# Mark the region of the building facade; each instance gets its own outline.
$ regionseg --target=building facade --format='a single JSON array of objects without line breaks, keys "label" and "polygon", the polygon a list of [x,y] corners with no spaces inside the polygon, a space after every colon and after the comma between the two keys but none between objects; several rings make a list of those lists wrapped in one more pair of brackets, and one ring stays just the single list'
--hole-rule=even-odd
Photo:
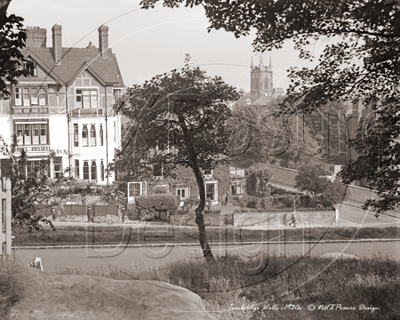
[{"label": "building facade", "polygon": [[122,78],[116,58],[108,46],[108,27],[102,25],[99,29],[99,49],[91,43],[85,48],[62,48],[61,26],[55,24],[52,28],[52,47],[47,47],[47,29],[35,27],[27,27],[27,35],[26,48],[23,53],[26,59],[33,62],[29,67],[30,77],[19,77],[17,85],[10,87],[10,98],[0,101],[0,133],[7,143],[11,144],[13,135],[16,135],[16,156],[23,148],[27,153],[27,173],[33,170],[49,157],[51,150],[57,155],[49,161],[50,178],[57,178],[64,174],[65,168],[70,167],[73,175],[77,178],[98,184],[109,184],[115,179],[112,175],[107,177],[105,170],[114,157],[114,149],[120,147],[121,131],[121,116],[113,111],[112,106],[116,99],[121,96],[124,86]]}]

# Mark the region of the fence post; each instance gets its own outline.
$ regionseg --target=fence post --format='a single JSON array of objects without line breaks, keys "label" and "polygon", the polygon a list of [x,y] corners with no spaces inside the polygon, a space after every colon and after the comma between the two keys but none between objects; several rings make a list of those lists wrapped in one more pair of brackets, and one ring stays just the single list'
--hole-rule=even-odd
[{"label": "fence post", "polygon": [[[11,248],[12,250],[11,241],[12,240],[11,233],[11,202],[12,198],[11,193],[11,181],[8,177],[7,180],[3,177],[2,182],[0,179],[0,191],[1,195],[0,200],[0,243],[1,243],[0,248],[0,255],[1,255],[7,258],[12,253]],[[5,200],[5,206],[3,206],[3,200]]]},{"label": "fence post", "polygon": [[[3,246],[3,242],[5,241],[3,234],[3,227],[2,223],[3,219],[3,198],[5,198],[5,194],[3,193],[3,183],[1,178],[0,180],[0,256],[2,257]],[[4,196],[2,195],[4,194]]]}]

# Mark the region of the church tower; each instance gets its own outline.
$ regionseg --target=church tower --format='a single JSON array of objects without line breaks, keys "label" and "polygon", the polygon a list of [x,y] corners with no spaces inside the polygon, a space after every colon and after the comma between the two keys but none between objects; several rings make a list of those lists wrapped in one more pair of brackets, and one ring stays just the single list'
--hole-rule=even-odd
[{"label": "church tower", "polygon": [[266,95],[271,97],[273,93],[273,73],[272,69],[271,56],[268,66],[264,66],[263,59],[263,55],[261,52],[259,55],[259,62],[258,66],[254,66],[253,59],[253,55],[251,58],[251,94],[252,98],[258,98]]}]

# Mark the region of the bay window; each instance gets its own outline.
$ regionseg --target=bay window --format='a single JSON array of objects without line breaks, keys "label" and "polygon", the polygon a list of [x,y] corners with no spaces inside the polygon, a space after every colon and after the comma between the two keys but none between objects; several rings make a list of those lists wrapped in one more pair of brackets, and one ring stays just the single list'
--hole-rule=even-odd
[{"label": "bay window", "polygon": [[14,90],[14,105],[17,106],[44,106],[47,104],[46,101],[46,89],[44,88],[24,88],[16,87]]},{"label": "bay window", "polygon": [[17,145],[42,145],[48,143],[48,123],[33,122],[31,123],[15,123]]}]

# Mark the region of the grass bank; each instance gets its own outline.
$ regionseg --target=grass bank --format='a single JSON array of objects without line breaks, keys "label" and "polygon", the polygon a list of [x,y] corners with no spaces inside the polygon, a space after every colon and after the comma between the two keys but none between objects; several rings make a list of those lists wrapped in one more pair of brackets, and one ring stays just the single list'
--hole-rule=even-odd
[{"label": "grass bank", "polygon": [[[124,269],[116,268],[90,270],[88,274],[115,279],[123,279],[158,280],[181,286],[195,292],[201,296],[207,309],[219,320],[249,319],[309,319],[313,320],[328,319],[400,319],[400,309],[398,305],[400,298],[400,263],[384,257],[376,257],[360,261],[340,260],[332,262],[318,258],[289,257],[285,258],[272,256],[267,260],[261,261],[257,258],[245,262],[235,255],[225,258],[218,258],[212,263],[208,264],[201,260],[196,261],[192,259],[177,261],[171,264],[154,265],[134,264]],[[80,269],[58,269],[58,274],[81,274]],[[312,312],[306,308],[311,304],[316,307]]]},{"label": "grass bank", "polygon": [[[173,227],[168,225],[158,226],[133,227],[128,225],[124,227],[102,226],[96,226],[91,223],[86,226],[69,226],[57,227],[56,231],[49,231],[45,237],[41,233],[33,232],[29,233],[25,230],[14,230],[15,239],[13,241],[13,246],[34,246],[79,245],[92,244],[96,245],[107,244],[138,244],[161,243],[183,243],[198,242],[198,229],[195,227]],[[295,241],[310,240],[314,241],[319,240],[343,240],[358,239],[400,239],[400,228],[396,227],[378,228],[329,228],[287,229],[285,234],[283,230],[252,230],[229,227],[211,228],[207,229],[207,234],[211,242],[224,242],[226,241],[238,243],[252,241]]]}]

